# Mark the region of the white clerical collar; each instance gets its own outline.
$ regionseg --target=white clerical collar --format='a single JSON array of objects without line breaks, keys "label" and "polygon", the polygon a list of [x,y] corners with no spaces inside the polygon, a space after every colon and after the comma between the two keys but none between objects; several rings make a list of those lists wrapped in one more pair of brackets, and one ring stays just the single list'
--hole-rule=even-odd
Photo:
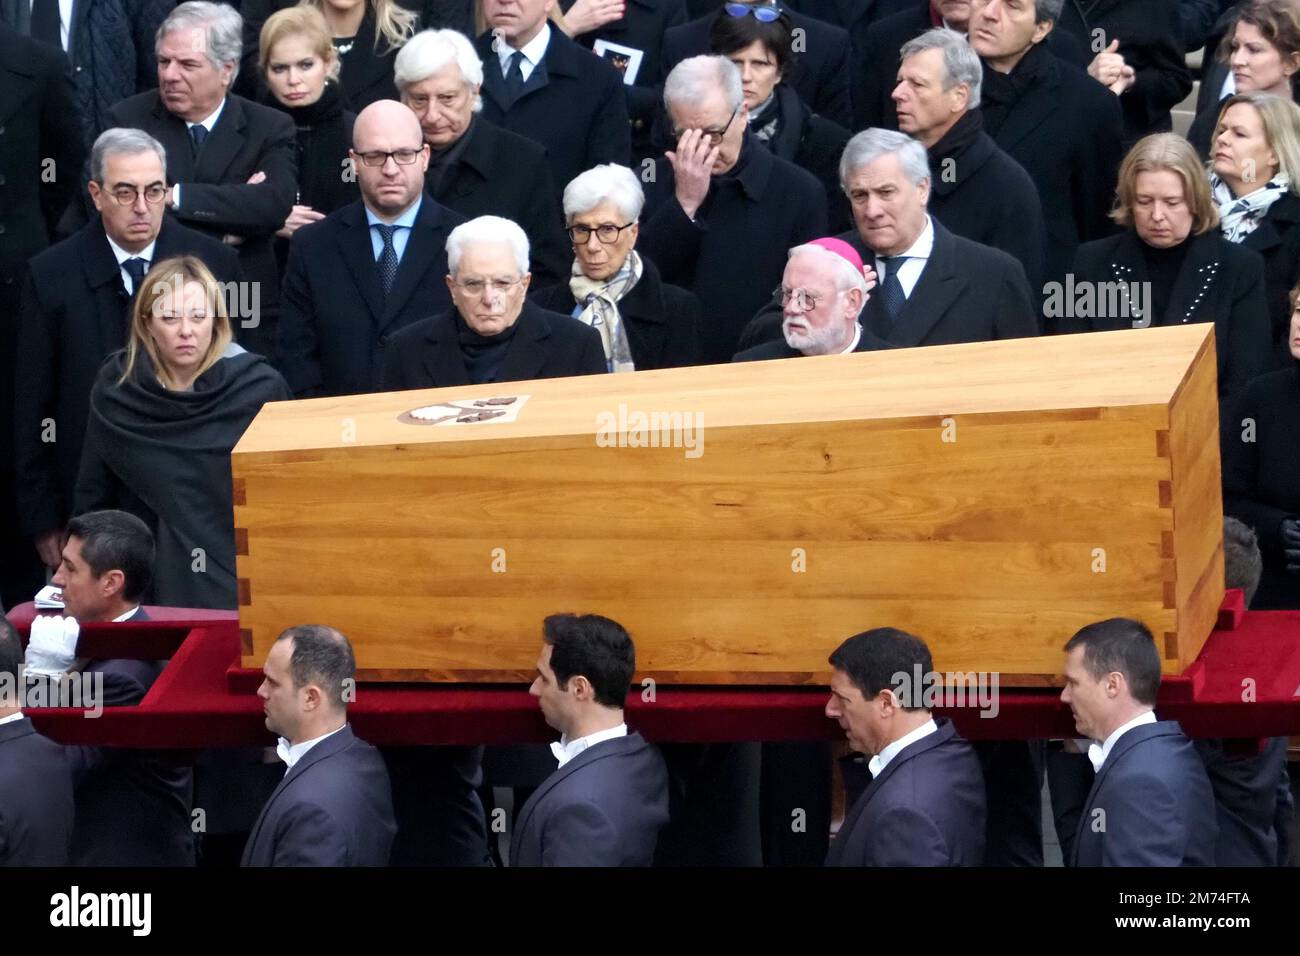
[{"label": "white clerical collar", "polygon": [[16,722],[23,719],[24,715],[21,710],[20,710],[15,713],[3,718],[0,718],[0,726],[9,723]]},{"label": "white clerical collar", "polygon": [[154,257],[156,239],[152,241],[138,253],[131,253],[122,248],[110,237],[105,234],[112,252],[120,267],[127,260],[133,258],[141,258],[151,265]]},{"label": "white clerical collar", "polygon": [[604,741],[626,736],[628,731],[626,723],[621,723],[615,727],[569,741],[566,736],[562,736],[561,740],[550,744],[551,751],[558,761],[558,768],[563,766],[584,751],[595,745]]},{"label": "white clerical collar", "polygon": [[1140,726],[1157,723],[1157,719],[1153,710],[1148,710],[1121,726],[1108,736],[1102,745],[1094,741],[1089,746],[1087,754],[1095,772],[1099,772],[1116,743],[1123,734]]},{"label": "white clerical collar", "polygon": [[286,775],[309,750],[329,737],[341,731],[347,724],[345,723],[335,730],[313,739],[294,744],[290,744],[286,738],[280,737],[277,746],[277,754],[286,765]]},{"label": "white clerical collar", "polygon": [[857,348],[860,341],[862,332],[861,325],[855,320],[854,327],[854,334],[852,339],[848,346],[842,350],[839,354],[847,354],[852,352]]},{"label": "white clerical collar", "polygon": [[126,612],[116,617],[112,621],[112,623],[120,623],[128,620],[137,613],[139,609],[139,604]]},{"label": "white clerical collar", "polygon": [[224,96],[215,111],[205,118],[195,123],[186,121],[187,129],[200,125],[206,128],[209,133],[212,132],[224,108],[225,102]]},{"label": "white clerical collar", "polygon": [[878,778],[888,764],[904,749],[911,744],[916,742],[937,731],[937,725],[933,717],[919,727],[883,748],[880,753],[872,757],[868,763],[868,769],[874,778]]},{"label": "white clerical collar", "polygon": [[[534,68],[542,61],[548,47],[551,35],[549,23],[544,21],[542,28],[535,37],[518,50]],[[505,43],[500,43],[497,51],[503,74],[508,69],[510,58],[516,49]]]}]

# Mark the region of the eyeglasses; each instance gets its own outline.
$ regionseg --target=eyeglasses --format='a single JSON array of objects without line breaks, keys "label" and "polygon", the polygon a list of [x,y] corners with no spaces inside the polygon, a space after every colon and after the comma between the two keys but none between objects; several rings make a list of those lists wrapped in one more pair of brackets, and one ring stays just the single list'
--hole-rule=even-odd
[{"label": "eyeglasses", "polygon": [[732,2],[724,5],[724,11],[732,17],[739,18],[752,14],[759,22],[770,23],[778,19],[782,12],[778,5],[774,3],[768,4],[749,4]]},{"label": "eyeglasses", "polygon": [[[740,109],[739,104],[731,115],[726,125],[720,130],[700,130],[711,146],[716,146],[720,144],[728,131]],[[673,132],[674,139],[680,139],[685,130],[674,129]]]},{"label": "eyeglasses", "polygon": [[503,295],[508,292],[521,281],[523,277],[516,277],[512,279],[496,278],[488,280],[477,278],[473,278],[465,280],[455,280],[454,285],[468,295],[477,297],[482,295],[489,287],[495,295]]},{"label": "eyeglasses", "polygon": [[608,245],[617,241],[622,231],[632,226],[636,222],[631,222],[621,226],[617,226],[611,223],[602,224],[594,228],[584,225],[571,226],[566,230],[572,242],[576,245],[586,244],[594,231],[599,242]]},{"label": "eyeglasses", "polygon": [[134,205],[138,195],[142,195],[148,204],[155,205],[163,201],[169,189],[164,185],[156,183],[143,188],[124,186],[115,187],[110,193],[119,205],[126,206]]},{"label": "eyeglasses", "polygon": [[778,286],[773,292],[773,297],[779,300],[782,306],[788,306],[792,300],[796,300],[796,307],[804,312],[814,311],[824,296],[816,295],[803,288],[789,289],[783,286]]},{"label": "eyeglasses", "polygon": [[408,166],[415,163],[424,150],[420,149],[403,149],[392,151],[370,151],[362,153],[357,153],[364,165],[368,167],[383,167],[390,156],[397,165]]}]

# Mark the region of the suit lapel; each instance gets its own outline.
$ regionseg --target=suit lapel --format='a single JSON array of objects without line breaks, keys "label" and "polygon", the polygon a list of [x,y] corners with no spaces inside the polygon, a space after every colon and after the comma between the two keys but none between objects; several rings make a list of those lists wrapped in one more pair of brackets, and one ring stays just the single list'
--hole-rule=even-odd
[{"label": "suit lapel", "polygon": [[426,337],[422,353],[423,364],[435,387],[457,386],[470,384],[468,373],[456,340],[455,325],[452,312],[448,311],[437,317]]},{"label": "suit lapel", "polygon": [[338,234],[339,255],[351,274],[355,285],[370,312],[373,323],[379,323],[384,313],[384,304],[364,205],[360,200],[345,208],[340,218],[341,229]]},{"label": "suit lapel", "polygon": [[[1168,324],[1180,324],[1184,321],[1197,321],[1202,319],[1201,312],[1209,308],[1210,292],[1216,283],[1222,264],[1217,255],[1219,234],[1217,229],[1194,239],[1171,289],[1166,317]],[[1212,321],[1213,314],[1204,317]]]},{"label": "suit lapel", "polygon": [[195,159],[195,182],[220,183],[227,169],[243,145],[246,119],[242,106],[234,96],[227,96],[224,107],[211,133]]},{"label": "suit lapel", "polygon": [[498,382],[521,381],[537,378],[545,364],[546,354],[543,343],[550,334],[550,323],[541,310],[526,299],[516,329],[496,378]]},{"label": "suit lapel", "polygon": [[958,298],[968,283],[955,267],[955,245],[949,232],[932,218],[934,238],[929,259],[888,336],[889,340],[898,346],[907,347],[917,346]]},{"label": "suit lapel", "polygon": [[160,97],[156,95],[152,112],[155,119],[154,128],[147,131],[162,143],[167,160],[167,179],[170,184],[198,181],[191,139],[184,121],[167,111]]},{"label": "suit lapel", "polygon": [[276,800],[312,766],[329,757],[347,748],[355,738],[349,724],[345,724],[341,730],[313,747],[284,776],[268,799],[257,819],[250,835],[242,861],[247,865],[260,836],[265,822]]},{"label": "suit lapel", "polygon": [[[0,84],[0,121],[6,120],[20,108],[36,88],[36,78],[15,60],[3,65],[3,80]],[[6,45],[5,53],[15,53],[14,46]]]},{"label": "suit lapel", "polygon": [[[384,304],[379,326],[381,330],[391,324],[401,312],[405,304],[415,292],[427,271],[438,261],[444,238],[438,203],[426,196],[422,201],[401,259],[393,285]],[[373,252],[370,257],[373,263]]]},{"label": "suit lapel", "polygon": [[[106,355],[121,348],[126,344],[130,301],[122,281],[120,268],[109,244],[100,219],[96,218],[84,231],[85,247],[83,261],[83,272],[87,285],[94,291],[96,299],[102,306],[97,311],[96,321],[99,354]],[[155,247],[155,259],[158,259],[158,247]]]},{"label": "suit lapel", "polygon": [[507,112],[512,104],[507,92],[499,58],[492,45],[494,39],[492,34],[488,32],[481,35],[476,45],[482,60],[484,77],[482,90],[495,104],[503,114]]},{"label": "suit lapel", "polygon": [[1106,777],[1128,750],[1153,737],[1166,735],[1171,732],[1166,721],[1136,727],[1122,735],[1112,748],[1101,768],[1096,773],[1076,829],[1070,864],[1072,866],[1077,865],[1080,842],[1089,824],[1096,797]]}]

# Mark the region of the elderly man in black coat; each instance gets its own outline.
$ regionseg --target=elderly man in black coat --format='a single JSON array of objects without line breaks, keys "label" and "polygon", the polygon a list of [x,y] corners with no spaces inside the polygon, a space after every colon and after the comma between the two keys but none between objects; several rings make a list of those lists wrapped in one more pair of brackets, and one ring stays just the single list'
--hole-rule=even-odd
[{"label": "elderly man in black coat", "polygon": [[[851,55],[849,37],[845,30],[791,9],[785,8],[794,29],[802,31],[803,45],[795,52],[795,61],[788,80],[812,111],[846,127],[851,125],[853,117],[849,86]],[[710,49],[710,27],[714,18],[733,15],[724,8],[669,30],[664,38],[663,67],[665,78],[685,59],[707,54]],[[755,9],[769,5],[756,0],[745,0],[745,5]]]},{"label": "elderly man in black coat", "polygon": [[269,651],[258,693],[264,705],[266,728],[279,736],[278,755],[287,764],[285,775],[267,801],[253,827],[240,865],[247,867],[387,867],[396,830],[388,772],[380,752],[355,736],[347,719],[348,687],[355,686],[356,666],[350,640],[335,629],[320,625],[301,625],[284,631]]},{"label": "elderly man in black coat", "polygon": [[24,533],[34,538],[45,566],[58,567],[64,525],[70,515],[84,437],[91,389],[104,358],[126,345],[130,309],[137,285],[153,262],[179,255],[196,255],[232,292],[241,275],[235,249],[164,216],[163,202],[166,192],[166,156],[160,143],[140,130],[109,129],[99,136],[92,151],[90,193],[100,215],[74,235],[31,259],[18,322],[19,361],[16,380],[15,449],[21,522]]},{"label": "elderly man in black coat", "polygon": [[[76,194],[76,173],[85,157],[74,102],[74,89],[63,54],[0,24],[0,435],[10,435],[14,416],[14,379],[17,353],[16,322],[22,278],[27,260],[48,246],[56,224]],[[43,582],[40,564],[21,532],[15,508],[15,480],[12,456],[0,460],[0,602],[9,607],[30,599]]]},{"label": "elderly man in black coat", "polygon": [[1113,233],[1109,216],[1122,149],[1123,123],[1118,98],[1082,71],[1061,60],[1044,43],[1060,13],[1063,0],[1030,0],[1018,7],[975,1],[969,42],[984,62],[984,82],[980,97],[985,132],[1027,172],[1037,186],[1047,232],[1044,281],[1061,281],[1067,273],[1078,245]]},{"label": "elderly man in black coat", "polygon": [[647,216],[641,231],[641,250],[656,264],[665,280],[689,289],[701,299],[707,319],[701,333],[702,361],[712,363],[727,362],[736,351],[737,339],[746,322],[770,297],[780,278],[787,250],[826,233],[826,198],[824,188],[811,174],[773,155],[747,133],[748,116],[739,71],[728,59],[716,57],[693,57],[678,64],[665,84],[665,100],[674,128],[676,148],[655,164],[653,178],[646,184]]},{"label": "elderly man in black coat", "polygon": [[[160,28],[157,47],[159,90],[142,93],[116,104],[106,115],[106,126],[140,129],[155,137],[167,151],[170,188],[166,201],[168,210],[186,225],[235,245],[251,293],[232,320],[240,345],[269,357],[273,355],[279,306],[279,276],[272,241],[293,208],[297,188],[295,130],[291,119],[280,111],[256,104],[228,92],[239,65],[241,21],[238,14],[225,4],[191,0],[175,8]],[[203,36],[202,52],[196,52],[195,36]]]},{"label": "elderly man in black coat", "polygon": [[452,29],[418,33],[402,47],[395,62],[395,75],[401,101],[415,112],[432,154],[424,188],[430,196],[467,219],[491,214],[517,222],[530,238],[534,280],[547,286],[567,275],[567,259],[560,207],[544,147],[532,140],[495,125],[481,117],[483,66],[468,38]]},{"label": "elderly man in black coat", "polygon": [[413,324],[396,335],[385,357],[383,385],[386,390],[426,388],[605,373],[607,368],[599,332],[574,318],[544,310],[526,301],[526,293],[531,277],[527,270],[529,242],[517,224],[497,217],[483,216],[456,227],[447,240],[448,277],[454,308]]},{"label": "elderly man in black coat", "polygon": [[464,219],[423,193],[429,150],[413,112],[395,101],[379,101],[363,110],[354,127],[352,157],[363,199],[299,230],[292,241],[285,279],[285,309],[280,331],[281,366],[291,390],[298,396],[339,395],[379,391],[386,351],[397,331],[451,302],[444,280],[447,271],[445,245],[452,228]]},{"label": "elderly man in black coat", "polygon": [[547,15],[556,0],[484,0],[484,9],[492,31],[479,37],[475,47],[483,63],[483,117],[504,128],[544,145],[557,190],[583,170],[599,164],[613,162],[627,164],[631,158],[630,128],[621,75],[610,63],[579,45],[548,21]]}]

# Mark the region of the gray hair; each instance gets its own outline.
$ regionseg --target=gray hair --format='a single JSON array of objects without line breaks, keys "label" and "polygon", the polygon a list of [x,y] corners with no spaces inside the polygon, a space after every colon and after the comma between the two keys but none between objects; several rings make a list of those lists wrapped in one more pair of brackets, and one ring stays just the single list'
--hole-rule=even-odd
[{"label": "gray hair", "polygon": [[611,163],[594,167],[579,174],[566,187],[563,194],[563,211],[567,221],[571,221],[573,216],[591,211],[605,201],[612,202],[627,222],[638,221],[644,204],[644,193],[638,177],[627,166]]},{"label": "gray hair", "polygon": [[686,106],[698,106],[715,90],[723,93],[729,108],[737,111],[743,102],[743,89],[740,71],[730,60],[723,56],[701,55],[682,60],[671,71],[665,81],[663,94],[665,106],[670,109],[673,103]]},{"label": "gray hair", "polygon": [[965,84],[969,90],[967,109],[979,108],[983,72],[981,61],[964,36],[955,31],[940,27],[928,30],[903,45],[900,51],[900,61],[933,48],[942,51],[944,75],[943,88],[945,92],[952,90],[955,86]]},{"label": "gray hair", "polygon": [[511,220],[495,216],[481,216],[458,225],[452,230],[446,242],[449,272],[456,276],[465,247],[477,243],[509,243],[521,275],[529,272],[529,241],[521,227]]},{"label": "gray hair", "polygon": [[155,52],[165,36],[178,30],[187,29],[204,31],[202,51],[211,64],[218,69],[233,62],[231,84],[238,75],[242,50],[242,35],[243,21],[239,13],[232,7],[224,3],[216,3],[205,0],[188,0],[175,7],[158,28],[155,40]]},{"label": "gray hair", "polygon": [[819,245],[809,243],[796,246],[789,250],[788,261],[800,255],[814,255],[834,268],[836,290],[842,293],[856,289],[862,293],[862,305],[859,310],[859,315],[866,304],[868,292],[864,276],[844,257]]},{"label": "gray hair", "polygon": [[1059,20],[1066,0],[1035,0],[1036,24],[1048,21],[1055,23]]},{"label": "gray hair", "polygon": [[157,155],[163,170],[163,180],[166,181],[166,159],[165,150],[161,143],[149,134],[139,129],[115,127],[106,130],[99,135],[93,145],[90,157],[90,180],[102,185],[106,160],[111,156],[120,155],[137,155],[151,151]]},{"label": "gray hair", "polygon": [[[399,93],[404,96],[409,86],[423,81],[453,62],[457,65],[466,85],[476,88],[481,87],[484,79],[482,63],[469,40],[461,33],[450,29],[423,30],[410,38],[397,53],[394,65],[394,81]],[[474,112],[482,109],[481,98],[475,97]]]},{"label": "gray hair", "polygon": [[897,153],[906,177],[914,185],[931,176],[926,149],[920,142],[904,133],[878,128],[869,128],[853,136],[848,142],[842,155],[839,167],[839,176],[842,188],[846,188],[849,177],[859,169],[888,154]]}]

